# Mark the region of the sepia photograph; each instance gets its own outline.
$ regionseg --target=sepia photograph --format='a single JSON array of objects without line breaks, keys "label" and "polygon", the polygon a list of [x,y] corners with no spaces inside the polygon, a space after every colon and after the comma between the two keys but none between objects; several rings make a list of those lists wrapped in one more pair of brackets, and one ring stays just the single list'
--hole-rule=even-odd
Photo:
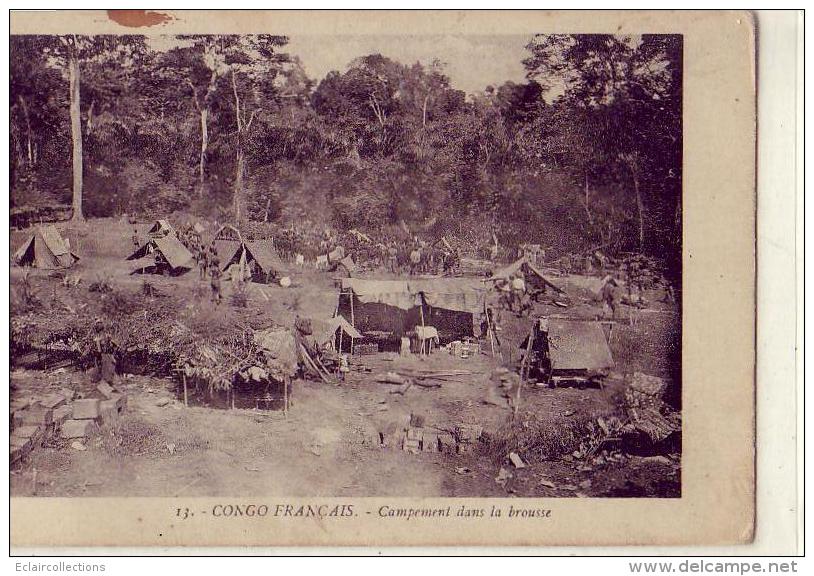
[{"label": "sepia photograph", "polygon": [[[12,491],[21,495],[219,495],[238,487],[243,494],[680,497],[681,441],[681,36],[540,34],[528,37],[322,37],[319,46],[293,37],[265,35],[139,36],[15,36],[11,37],[12,304]],[[473,53],[493,61],[483,70],[470,67]]]},{"label": "sepia photograph", "polygon": [[[687,39],[714,33],[702,17],[681,16],[680,25],[644,18],[636,24],[577,26],[573,16],[515,27],[487,26],[488,13],[438,15],[443,26],[411,26],[422,13],[241,13],[217,32],[213,14],[202,11],[64,11],[42,23],[21,14],[9,37],[10,321],[10,492],[12,505],[43,511],[56,503],[74,510],[106,501],[121,503],[123,519],[191,526],[205,518],[260,516],[337,522],[324,536],[341,532],[340,520],[427,524],[494,518],[562,522],[554,502],[663,502],[665,511],[697,505],[699,492],[718,499],[720,487],[686,483],[688,470],[699,478],[712,458],[744,483],[720,511],[728,539],[751,538],[752,367],[749,315],[718,340],[733,356],[707,371],[719,352],[709,341],[753,292],[737,278],[750,272],[750,164],[704,206],[699,200],[724,172],[698,187],[698,163],[690,180],[686,153],[690,112],[700,98],[687,91],[689,70],[697,88],[699,43]],[[748,65],[749,20],[721,12],[716,17],[742,63],[707,88],[744,97],[736,115],[719,115],[730,135],[746,134],[730,157],[750,159]],[[721,246],[710,236],[698,243],[704,213],[730,217],[730,260],[712,274]],[[729,452],[711,439],[708,416],[722,409],[719,426],[731,428]],[[149,499],[165,513],[135,512],[139,499]],[[738,357],[740,366],[723,385],[720,371]],[[552,537],[576,543],[582,531]],[[305,21],[325,26],[310,33]]]}]

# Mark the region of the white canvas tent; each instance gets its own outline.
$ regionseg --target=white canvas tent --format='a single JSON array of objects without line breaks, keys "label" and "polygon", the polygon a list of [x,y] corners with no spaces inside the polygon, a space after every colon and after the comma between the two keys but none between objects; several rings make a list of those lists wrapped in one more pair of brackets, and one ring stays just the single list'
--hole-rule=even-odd
[{"label": "white canvas tent", "polygon": [[174,233],[174,229],[167,219],[158,219],[152,226],[148,231],[148,235],[152,238],[162,238],[169,235]]},{"label": "white canvas tent", "polygon": [[[148,271],[152,273],[162,273],[167,270],[174,275],[179,275],[188,271],[193,267],[194,258],[191,252],[174,236],[167,236],[150,240],[129,256],[127,260],[138,262],[138,266],[132,273]],[[158,253],[161,257],[163,264],[159,266],[156,257]]]},{"label": "white canvas tent", "polygon": [[319,346],[323,346],[331,342],[335,343],[338,335],[341,331],[342,336],[348,336],[351,340],[363,338],[363,335],[355,328],[341,314],[327,320],[325,327],[318,332],[314,332],[314,340]]},{"label": "white canvas tent", "polygon": [[44,269],[58,269],[71,267],[80,258],[71,251],[69,243],[63,238],[54,226],[48,225],[39,227],[35,231],[14,254],[13,259],[14,263],[20,266],[31,266]]}]

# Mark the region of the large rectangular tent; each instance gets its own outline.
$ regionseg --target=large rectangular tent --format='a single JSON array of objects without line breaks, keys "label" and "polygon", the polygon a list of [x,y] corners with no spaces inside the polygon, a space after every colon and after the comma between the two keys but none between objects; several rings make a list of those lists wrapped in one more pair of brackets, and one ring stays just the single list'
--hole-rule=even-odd
[{"label": "large rectangular tent", "polygon": [[429,325],[437,327],[441,341],[448,341],[475,334],[479,326],[478,320],[485,307],[486,288],[479,279],[457,278],[441,278],[404,280],[373,280],[354,278],[343,278],[341,282],[338,307],[338,312],[350,319],[351,324],[362,332],[380,332],[389,333],[398,338],[419,326]]}]

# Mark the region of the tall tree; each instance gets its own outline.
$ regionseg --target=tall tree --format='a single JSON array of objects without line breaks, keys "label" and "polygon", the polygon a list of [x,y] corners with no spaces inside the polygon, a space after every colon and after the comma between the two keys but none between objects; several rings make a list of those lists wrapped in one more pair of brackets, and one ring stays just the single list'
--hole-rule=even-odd
[{"label": "tall tree", "polygon": [[243,210],[247,144],[255,117],[264,110],[269,111],[279,99],[285,96],[280,88],[286,79],[280,76],[284,64],[289,62],[289,56],[278,50],[288,42],[287,37],[262,34],[220,37],[219,42],[228,71],[233,101],[232,103],[236,129],[234,136],[235,170],[233,185],[233,210],[236,221],[241,221],[245,215]]},{"label": "tall tree", "polygon": [[215,35],[187,35],[178,37],[179,46],[167,52],[161,60],[163,73],[168,77],[175,80],[188,89],[188,93],[199,119],[200,142],[197,166],[198,176],[198,193],[200,198],[205,194],[207,155],[210,141],[209,131],[211,111],[217,95],[218,81],[228,73],[225,54],[224,37]]},{"label": "tall tree", "polygon": [[[539,81],[548,95],[553,97],[580,118],[583,133],[590,135],[590,149],[596,163],[627,172],[637,216],[637,241],[640,251],[645,248],[648,205],[664,201],[653,197],[658,187],[651,176],[665,161],[654,142],[656,132],[667,132],[673,149],[680,138],[681,125],[674,120],[680,116],[680,65],[674,45],[680,46],[680,37],[659,37],[658,42],[649,36],[576,35],[536,35],[527,47],[532,55],[524,61],[529,78]],[[672,167],[680,171],[680,164]]]},{"label": "tall tree", "polygon": [[73,221],[84,221],[83,206],[83,139],[81,117],[81,81],[83,64],[114,63],[118,66],[125,67],[131,66],[138,53],[145,47],[144,36],[94,36],[66,35],[64,36],[37,36],[36,40],[45,55],[67,75],[72,148],[73,194],[72,192]]}]

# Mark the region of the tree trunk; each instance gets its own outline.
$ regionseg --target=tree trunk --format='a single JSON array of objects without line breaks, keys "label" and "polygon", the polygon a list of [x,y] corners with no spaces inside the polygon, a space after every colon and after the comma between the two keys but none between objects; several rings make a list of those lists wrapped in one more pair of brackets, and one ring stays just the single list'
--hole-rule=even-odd
[{"label": "tree trunk", "polygon": [[244,139],[253,121],[256,110],[252,112],[250,118],[246,122],[244,113],[241,109],[241,103],[236,82],[236,78],[234,70],[232,70],[231,77],[235,106],[235,112],[237,129],[236,138],[236,169],[234,185],[233,200],[234,211],[236,223],[239,224],[243,216],[242,206],[243,186],[245,164]]},{"label": "tree trunk", "polygon": [[638,216],[639,242],[639,250],[643,252],[644,246],[644,238],[645,234],[644,221],[644,207],[640,187],[638,173],[634,170],[633,175],[634,190],[636,198]]},{"label": "tree trunk", "polygon": [[584,206],[587,217],[590,224],[593,224],[593,218],[592,214],[590,210],[589,181],[587,171],[584,176]]},{"label": "tree trunk", "polygon": [[231,70],[231,81],[235,104],[235,112],[237,129],[236,138],[236,170],[233,195],[233,204],[235,220],[239,225],[241,218],[241,200],[243,184],[244,160],[242,147],[243,131],[243,125],[241,116],[240,101],[236,83],[235,71]]},{"label": "tree trunk", "polygon": [[242,196],[243,188],[244,166],[244,154],[242,149],[238,148],[237,153],[233,203],[236,223],[240,223],[242,216]]},{"label": "tree trunk", "polygon": [[268,198],[267,201],[265,209],[264,218],[263,222],[268,222],[269,220],[269,216],[270,208],[271,198]]},{"label": "tree trunk", "polygon": [[209,111],[207,107],[202,107],[200,111],[201,137],[201,144],[199,160],[199,195],[203,196],[204,192],[205,176],[206,153],[208,146],[208,113]]},{"label": "tree trunk", "polygon": [[27,104],[22,96],[19,96],[18,99],[20,103],[26,126],[26,142],[28,165],[29,168],[33,168],[34,162],[34,158],[30,117]]},{"label": "tree trunk", "polygon": [[84,216],[82,210],[83,176],[82,132],[80,110],[80,77],[79,62],[76,57],[72,57],[69,61],[70,112],[72,141],[73,197],[72,205],[73,209],[72,221],[84,221]]},{"label": "tree trunk", "polygon": [[88,111],[85,134],[91,135],[94,127],[94,117],[95,99],[93,102],[92,100]]}]

